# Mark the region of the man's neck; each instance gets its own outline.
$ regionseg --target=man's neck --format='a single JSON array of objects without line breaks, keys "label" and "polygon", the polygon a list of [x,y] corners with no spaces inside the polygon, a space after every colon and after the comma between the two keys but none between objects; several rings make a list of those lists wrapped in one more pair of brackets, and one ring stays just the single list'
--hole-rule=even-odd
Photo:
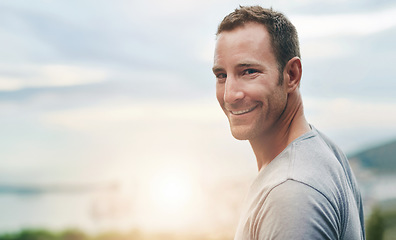
[{"label": "man's neck", "polygon": [[301,98],[297,98],[293,105],[288,102],[288,105],[285,110],[281,117],[274,127],[265,134],[265,136],[261,136],[258,138],[250,140],[250,143],[256,157],[258,168],[260,170],[267,165],[289,145],[293,141],[305,133],[310,131],[310,127],[305,118],[303,111],[302,101]]}]

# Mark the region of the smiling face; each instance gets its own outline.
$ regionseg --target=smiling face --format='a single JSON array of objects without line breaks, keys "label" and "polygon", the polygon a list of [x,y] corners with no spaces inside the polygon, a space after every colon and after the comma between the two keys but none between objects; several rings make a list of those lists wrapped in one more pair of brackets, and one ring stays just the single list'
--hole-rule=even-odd
[{"label": "smiling face", "polygon": [[284,76],[279,74],[277,61],[272,49],[270,36],[264,25],[252,22],[244,25],[233,30],[221,32],[218,36],[214,58],[214,64],[213,71],[216,77],[216,94],[220,105],[228,118],[233,136],[237,139],[244,140],[252,140],[260,137],[264,137],[271,131],[275,131],[281,121],[281,117],[286,107],[287,99],[287,90],[284,84],[280,83]]}]

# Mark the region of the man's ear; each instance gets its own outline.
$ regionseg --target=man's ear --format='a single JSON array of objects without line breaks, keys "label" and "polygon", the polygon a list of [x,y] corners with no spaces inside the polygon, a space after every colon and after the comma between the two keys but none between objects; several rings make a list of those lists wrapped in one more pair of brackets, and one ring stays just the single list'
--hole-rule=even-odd
[{"label": "man's ear", "polygon": [[284,69],[284,80],[285,78],[284,84],[286,84],[287,91],[290,93],[294,91],[295,89],[299,87],[301,78],[302,76],[302,66],[300,58],[296,57],[293,57],[293,58],[289,60]]}]

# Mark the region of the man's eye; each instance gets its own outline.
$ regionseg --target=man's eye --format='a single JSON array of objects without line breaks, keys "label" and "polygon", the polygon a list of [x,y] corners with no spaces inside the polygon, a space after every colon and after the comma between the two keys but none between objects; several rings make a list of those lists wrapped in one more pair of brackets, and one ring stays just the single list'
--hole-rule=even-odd
[{"label": "man's eye", "polygon": [[224,81],[227,77],[228,76],[224,73],[218,73],[220,74],[216,74],[216,78],[220,81]]},{"label": "man's eye", "polygon": [[259,72],[257,70],[253,69],[246,69],[245,71],[244,69],[244,74],[248,74],[246,75],[257,73],[255,72]]}]

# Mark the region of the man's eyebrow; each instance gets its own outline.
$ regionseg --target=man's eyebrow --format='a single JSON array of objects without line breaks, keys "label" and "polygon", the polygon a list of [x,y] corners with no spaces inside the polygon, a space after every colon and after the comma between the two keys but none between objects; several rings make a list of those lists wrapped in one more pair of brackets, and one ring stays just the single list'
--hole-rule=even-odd
[{"label": "man's eyebrow", "polygon": [[[234,67],[236,68],[253,67],[258,67],[262,66],[258,63],[254,62],[242,62],[238,64]],[[212,69],[213,73],[215,73],[219,72],[224,71],[224,68],[220,66],[216,66],[215,64]]]},{"label": "man's eyebrow", "polygon": [[219,72],[224,71],[224,68],[219,66],[213,66],[212,70],[213,72],[214,73],[215,73]]},{"label": "man's eyebrow", "polygon": [[237,68],[250,67],[256,67],[261,66],[260,64],[253,62],[243,62],[245,63],[240,63],[236,65]]}]

